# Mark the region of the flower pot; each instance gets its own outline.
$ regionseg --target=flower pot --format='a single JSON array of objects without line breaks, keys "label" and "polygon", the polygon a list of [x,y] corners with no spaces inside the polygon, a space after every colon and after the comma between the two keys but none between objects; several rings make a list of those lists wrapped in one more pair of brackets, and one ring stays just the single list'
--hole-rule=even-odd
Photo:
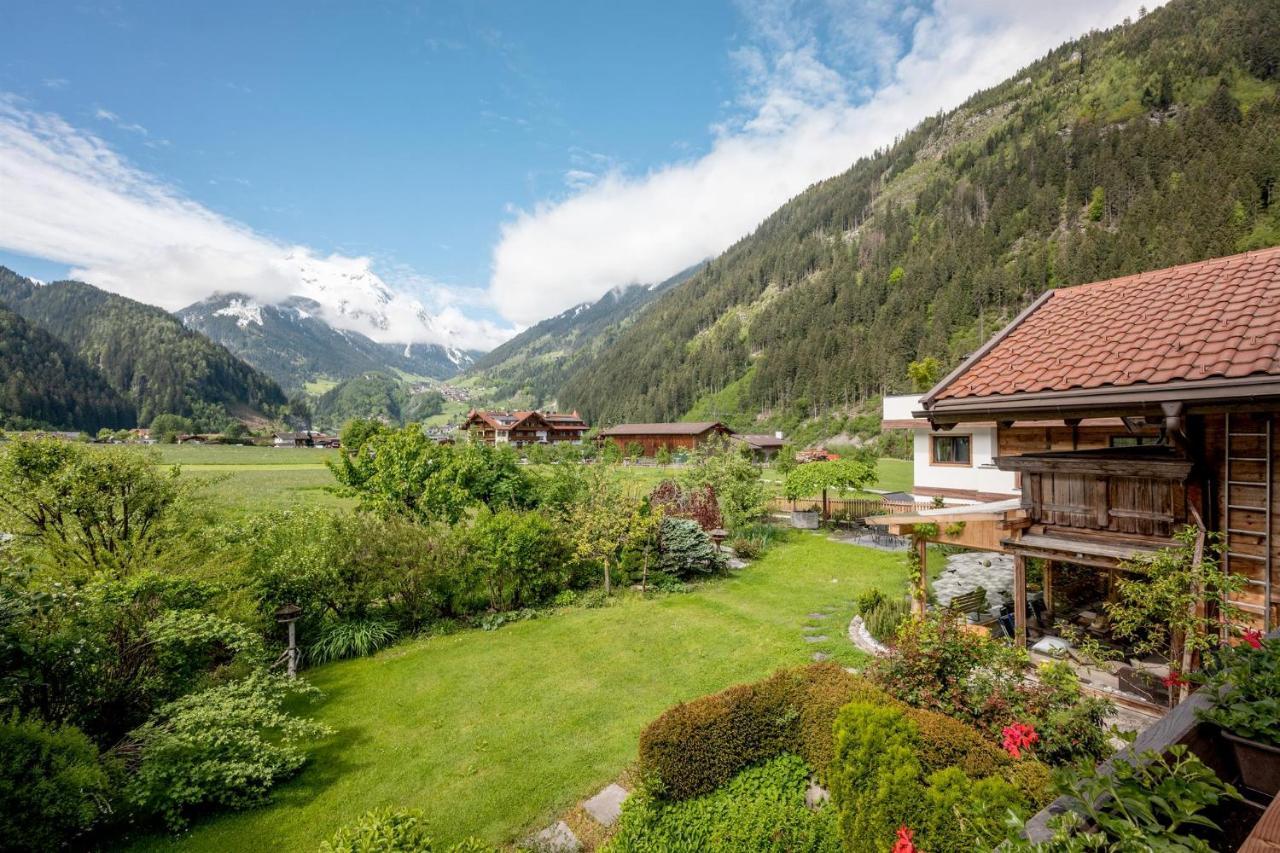
[{"label": "flower pot", "polygon": [[1222,736],[1232,744],[1243,785],[1258,792],[1274,797],[1280,790],[1280,747],[1247,739],[1222,730]]},{"label": "flower pot", "polygon": [[797,529],[816,530],[819,526],[819,513],[815,510],[808,511],[792,511],[791,516],[792,526]]}]

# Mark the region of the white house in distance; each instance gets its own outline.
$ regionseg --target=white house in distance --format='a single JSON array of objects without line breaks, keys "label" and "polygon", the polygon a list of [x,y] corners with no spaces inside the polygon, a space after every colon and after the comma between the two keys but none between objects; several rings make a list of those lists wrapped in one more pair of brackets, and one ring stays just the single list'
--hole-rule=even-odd
[{"label": "white house in distance", "polygon": [[1117,418],[1097,418],[1071,421],[1057,420],[1016,421],[999,430],[996,422],[963,423],[948,430],[933,430],[928,420],[913,417],[919,409],[920,394],[884,397],[882,429],[909,429],[913,435],[913,495],[918,499],[944,498],[949,504],[957,504],[1003,500],[1020,495],[1020,482],[1018,473],[997,469],[994,457],[1052,450],[1080,450],[1159,443],[1159,429],[1152,424]]},{"label": "white house in distance", "polygon": [[912,493],[918,499],[941,497],[955,503],[1006,499],[1019,494],[1014,473],[999,470],[993,462],[997,445],[997,427],[996,422],[965,424],[963,429],[933,430],[927,420],[915,418],[913,413],[919,410],[920,395],[900,395],[884,397],[882,429],[910,429],[913,436],[914,485]]}]

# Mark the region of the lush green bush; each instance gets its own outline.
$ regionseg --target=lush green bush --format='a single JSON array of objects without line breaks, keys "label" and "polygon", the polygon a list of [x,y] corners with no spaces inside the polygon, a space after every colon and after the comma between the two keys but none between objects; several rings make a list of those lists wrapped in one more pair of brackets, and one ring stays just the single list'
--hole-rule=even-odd
[{"label": "lush green bush", "polygon": [[[903,825],[914,831],[917,848],[930,851],[963,851],[993,848],[1004,836],[1004,824],[1009,814],[1027,815],[1033,803],[1032,798],[999,774],[974,779],[957,766],[942,766],[949,757],[977,766],[996,757],[983,755],[978,736],[959,733],[947,718],[936,715],[927,716],[890,705],[853,702],[841,710],[834,727],[835,755],[828,774],[845,850],[885,853],[893,848],[897,829]],[[969,749],[948,744],[953,736]],[[937,755],[938,748],[949,750],[946,755]]]},{"label": "lush green bush", "polygon": [[760,469],[740,453],[726,440],[706,442],[698,448],[696,457],[682,473],[680,479],[682,486],[687,489],[710,487],[717,499],[725,527],[732,532],[754,522],[765,513],[765,496]]},{"label": "lush green bush", "polygon": [[855,609],[858,614],[865,617],[883,603],[886,598],[885,594],[878,588],[871,588],[859,594],[855,599]]},{"label": "lush green bush", "polygon": [[1200,713],[1203,718],[1238,736],[1280,746],[1280,640],[1262,638],[1251,632],[1240,646],[1223,648],[1213,663],[1207,688],[1215,698],[1213,706]]},{"label": "lush green bush", "polygon": [[330,733],[328,727],[284,710],[284,703],[293,696],[316,697],[319,692],[302,680],[257,673],[240,680],[186,695],[160,708],[148,722],[133,731],[121,752],[130,759],[132,771],[125,794],[140,812],[161,816],[172,829],[182,828],[190,811],[200,806],[217,805],[236,808],[260,802],[277,782],[297,771],[307,759],[306,744]]},{"label": "lush green bush", "polygon": [[423,813],[419,810],[386,808],[367,812],[355,821],[340,828],[331,839],[320,846],[320,853],[491,853],[494,848],[471,838],[447,847],[441,847],[433,842]]},{"label": "lush green bush", "polygon": [[743,560],[754,560],[759,558],[763,552],[763,549],[758,541],[745,537],[737,537],[731,543],[735,556]]},{"label": "lush green bush", "polygon": [[721,850],[840,853],[840,839],[834,820],[834,809],[828,805],[812,812],[806,805],[805,793],[811,770],[800,757],[784,754],[761,765],[745,770],[713,793],[680,802],[668,802],[640,790],[624,803],[616,834],[605,849],[609,853],[666,853],[678,850]]},{"label": "lush green bush", "polygon": [[724,571],[725,560],[708,535],[695,521],[681,518],[664,518],[661,523],[658,556],[655,569],[681,579]]},{"label": "lush green bush", "polygon": [[395,623],[387,619],[374,616],[367,616],[331,621],[322,626],[319,639],[312,643],[309,649],[310,662],[318,664],[350,657],[367,656],[392,642],[398,634]]},{"label": "lush green bush", "polygon": [[72,726],[54,727],[32,719],[21,719],[15,715],[0,722],[0,849],[42,851],[62,849],[90,830],[108,810],[112,791],[109,776],[99,759],[98,750],[82,732]]},{"label": "lush green bush", "polygon": [[882,601],[868,612],[863,612],[863,619],[868,631],[876,640],[885,643],[895,639],[901,626],[910,618],[910,603],[904,598],[891,598]]},{"label": "lush green bush", "polygon": [[839,708],[857,695],[883,695],[833,663],[825,663],[783,670],[760,682],[738,686],[673,707],[647,726],[640,736],[639,763],[643,775],[652,780],[656,794],[669,799],[684,799],[712,791],[749,766],[787,752],[800,755],[822,776],[831,755],[831,727]]},{"label": "lush green bush", "polygon": [[254,631],[214,613],[213,590],[193,580],[141,571],[124,580],[98,578],[77,589],[59,585],[42,585],[28,573],[9,569],[0,574],[0,596],[6,603],[5,619],[0,619],[0,660],[4,665],[4,677],[0,679],[0,703],[50,722],[75,724],[104,748],[115,743],[125,732],[144,721],[154,708],[213,678],[244,672],[262,660],[262,646]]},{"label": "lush green bush", "polygon": [[570,578],[570,548],[558,525],[538,511],[501,510],[495,513],[482,512],[470,530],[467,540],[469,545],[468,562],[474,593],[482,595],[489,609],[502,611],[538,603],[566,586]]}]

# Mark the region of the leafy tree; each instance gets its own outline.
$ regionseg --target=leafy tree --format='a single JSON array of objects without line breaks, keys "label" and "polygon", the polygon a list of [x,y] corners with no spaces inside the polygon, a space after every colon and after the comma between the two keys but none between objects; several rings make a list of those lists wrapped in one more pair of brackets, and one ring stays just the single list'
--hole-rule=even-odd
[{"label": "leafy tree", "polygon": [[19,438],[0,448],[0,514],[8,531],[49,563],[83,574],[105,571],[120,577],[177,550],[187,537],[181,514],[196,484],[180,478],[179,468],[159,466],[158,455],[122,447],[89,449],[52,438]]},{"label": "leafy tree", "polygon": [[843,458],[836,460],[811,462],[799,465],[790,471],[785,478],[783,490],[784,496],[791,500],[821,494],[825,504],[829,490],[845,493],[861,490],[876,481],[877,474],[874,466],[863,460],[852,458]]},{"label": "leafy tree", "polygon": [[920,393],[927,392],[935,385],[941,377],[942,366],[940,361],[932,355],[910,363],[907,368],[907,372],[913,391]]},{"label": "leafy tree", "polygon": [[638,460],[643,454],[643,447],[640,442],[632,441],[627,443],[626,448],[626,457],[631,460],[634,461]]},{"label": "leafy tree", "polygon": [[680,482],[685,489],[711,488],[716,496],[724,522],[730,530],[736,530],[760,517],[764,513],[765,498],[760,469],[734,449],[728,440],[707,441],[699,447],[696,459],[681,473]]},{"label": "leafy tree", "polygon": [[1102,186],[1098,186],[1093,189],[1087,213],[1087,215],[1090,221],[1097,222],[1101,221],[1107,209],[1107,202],[1105,190]]},{"label": "leafy tree", "polygon": [[603,584],[606,596],[611,593],[612,575],[634,535],[633,526],[638,509],[637,502],[626,495],[616,474],[603,463],[591,467],[583,497],[574,507],[570,515],[570,534],[577,557],[598,564],[603,572]]},{"label": "leafy tree", "polygon": [[482,504],[492,509],[527,505],[531,499],[531,484],[512,448],[497,448],[482,443],[440,444],[424,434],[416,425],[370,437],[363,445],[359,454],[346,454],[327,462],[339,485],[339,492],[357,498],[361,509],[387,517],[398,516],[419,522],[442,521],[457,523],[468,510]]},{"label": "leafy tree", "polygon": [[469,532],[469,564],[493,611],[501,611],[531,605],[564,586],[568,579],[569,549],[555,524],[541,513],[503,510],[495,513],[482,513]]},{"label": "leafy tree", "polygon": [[672,455],[668,446],[664,444],[658,447],[655,456],[655,462],[659,465],[664,467],[670,465],[672,460]]},{"label": "leafy tree", "polygon": [[307,398],[303,395],[297,395],[289,399],[286,410],[288,420],[295,429],[310,431],[312,427],[312,421],[313,415],[311,405]]},{"label": "leafy tree", "polygon": [[616,442],[606,439],[603,443],[600,452],[599,457],[601,461],[607,464],[616,464],[622,460],[622,452]]},{"label": "leafy tree", "polygon": [[370,438],[381,435],[389,431],[388,427],[381,421],[369,418],[354,418],[347,421],[340,432],[340,441],[343,449],[351,453],[358,453]]},{"label": "leafy tree", "polygon": [[165,413],[157,415],[153,418],[150,424],[151,435],[158,443],[174,443],[179,435],[188,434],[195,430],[191,419],[177,415]]}]

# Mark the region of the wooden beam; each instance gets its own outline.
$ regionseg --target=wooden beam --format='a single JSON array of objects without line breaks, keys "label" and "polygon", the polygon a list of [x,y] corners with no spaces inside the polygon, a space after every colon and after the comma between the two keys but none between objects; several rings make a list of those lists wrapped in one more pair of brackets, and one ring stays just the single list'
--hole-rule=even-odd
[{"label": "wooden beam", "polygon": [[1017,553],[1014,557],[1014,573],[1013,604],[1015,611],[1015,622],[1014,639],[1017,646],[1025,648],[1027,639],[1027,622],[1026,615],[1027,607],[1026,558]]},{"label": "wooden beam", "polygon": [[1043,563],[1043,577],[1042,581],[1045,610],[1045,615],[1049,625],[1052,626],[1054,617],[1053,590],[1053,572],[1055,565],[1054,561],[1046,559]]}]

